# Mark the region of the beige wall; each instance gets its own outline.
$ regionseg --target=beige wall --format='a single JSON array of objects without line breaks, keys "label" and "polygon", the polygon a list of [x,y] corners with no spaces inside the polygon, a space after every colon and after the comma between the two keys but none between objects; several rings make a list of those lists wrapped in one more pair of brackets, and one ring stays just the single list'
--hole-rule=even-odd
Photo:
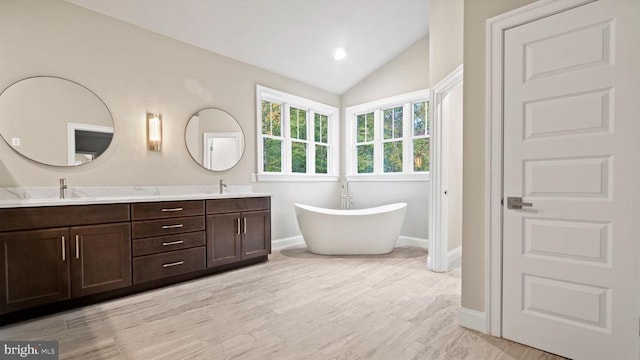
[{"label": "beige wall", "polygon": [[462,307],[481,311],[485,311],[485,223],[485,117],[485,32],[487,19],[530,3],[535,0],[465,0],[464,5],[464,108],[463,139],[464,137],[463,162],[464,179],[463,190],[464,194],[463,205],[463,241],[462,276]]},{"label": "beige wall", "polygon": [[430,48],[433,55],[430,58],[429,64],[430,84],[433,87],[461,64],[463,63],[463,28],[464,0],[430,0],[430,14],[429,18],[430,38]]},{"label": "beige wall", "polygon": [[[4,142],[0,142],[0,186],[56,186],[58,177],[66,177],[70,185],[168,185],[215,184],[220,177],[232,184],[249,184],[256,166],[255,131],[255,85],[260,84],[335,106],[340,106],[340,97],[249,65],[135,27],[62,1],[20,0],[3,0],[0,4],[0,88],[4,88],[17,80],[36,75],[53,75],[76,81],[90,89],[102,98],[113,114],[115,133],[111,147],[93,163],[70,169],[44,166],[27,161],[18,155]],[[244,130],[247,141],[245,154],[237,167],[225,172],[211,172],[202,168],[191,159],[184,144],[184,134],[186,123],[194,112],[205,107],[221,108],[234,115]],[[145,115],[147,111],[162,113],[164,140],[162,152],[147,152],[145,141]]]},{"label": "beige wall", "polygon": [[429,37],[425,36],[412,45],[396,57],[355,85],[342,95],[341,100],[343,108],[418,90],[429,88]]}]

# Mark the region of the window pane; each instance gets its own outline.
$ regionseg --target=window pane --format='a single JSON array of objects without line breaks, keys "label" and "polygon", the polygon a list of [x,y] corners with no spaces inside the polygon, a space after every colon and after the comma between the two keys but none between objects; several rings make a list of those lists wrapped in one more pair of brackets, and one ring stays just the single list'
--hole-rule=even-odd
[{"label": "window pane", "polygon": [[315,145],[315,172],[318,174],[328,174],[328,146],[322,145]]},{"label": "window pane", "polygon": [[290,107],[290,118],[291,138],[298,139],[307,140],[306,129],[306,110],[296,109],[298,108]]},{"label": "window pane", "polygon": [[292,154],[292,169],[291,169],[293,173],[307,173],[307,147],[305,143],[297,142],[292,142],[291,146]]},{"label": "window pane", "polygon": [[423,138],[419,139],[414,139],[413,142],[414,154],[413,167],[414,171],[418,172],[422,172],[429,171],[429,153],[430,151],[429,146],[430,146],[428,138]]},{"label": "window pane", "polygon": [[373,113],[369,113],[365,114],[357,115],[357,142],[360,143],[366,142],[370,142],[374,140],[374,118]]},{"label": "window pane", "polygon": [[403,107],[398,107],[394,108],[394,134],[393,138],[395,139],[402,138],[403,136]]},{"label": "window pane", "polygon": [[316,113],[314,121],[314,136],[315,142],[328,143],[328,116]]},{"label": "window pane", "polygon": [[383,127],[384,139],[393,139],[393,113],[392,109],[388,109],[383,111]]},{"label": "window pane", "polygon": [[394,172],[403,172],[402,145],[402,141],[384,142],[384,156],[383,169],[385,173]]},{"label": "window pane", "polygon": [[387,109],[383,111],[383,123],[384,139],[394,139],[402,137],[402,121],[403,107],[395,107],[397,108]]},{"label": "window pane", "polygon": [[413,130],[414,136],[420,136],[428,134],[428,102],[413,103]]},{"label": "window pane", "polygon": [[281,104],[266,101],[262,101],[262,134],[277,136],[281,136]]},{"label": "window pane", "polygon": [[361,145],[357,146],[357,173],[373,173],[374,163],[374,156],[373,158],[374,151],[374,147],[372,143],[368,145]]},{"label": "window pane", "polygon": [[366,136],[367,140],[365,141],[374,141],[374,113],[372,112],[367,114],[366,113],[367,129]]},{"label": "window pane", "polygon": [[282,172],[282,151],[281,153],[282,142],[279,140],[267,138],[264,138],[263,149],[263,172]]}]

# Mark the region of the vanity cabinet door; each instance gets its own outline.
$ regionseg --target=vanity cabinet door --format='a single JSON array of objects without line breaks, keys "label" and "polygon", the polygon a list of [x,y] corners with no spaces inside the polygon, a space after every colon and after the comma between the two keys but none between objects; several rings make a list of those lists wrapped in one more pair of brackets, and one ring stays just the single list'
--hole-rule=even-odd
[{"label": "vanity cabinet door", "polygon": [[70,256],[68,227],[48,229],[14,232],[0,233],[0,288],[2,292],[0,296],[0,312],[2,313],[54,302],[70,298],[69,279],[69,264]]},{"label": "vanity cabinet door", "polygon": [[207,215],[207,267],[211,268],[220,265],[236,262],[242,260],[241,245],[241,213],[229,213],[230,214]]},{"label": "vanity cabinet door", "polygon": [[246,259],[264,256],[267,256],[271,251],[270,211],[266,210],[264,211],[242,212],[242,259]]},{"label": "vanity cabinet door", "polygon": [[130,223],[117,223],[113,224],[72,227],[70,233],[71,251],[70,255],[71,263],[71,282],[72,296],[76,297],[88,295],[129,286],[132,282],[131,257],[131,236]]}]

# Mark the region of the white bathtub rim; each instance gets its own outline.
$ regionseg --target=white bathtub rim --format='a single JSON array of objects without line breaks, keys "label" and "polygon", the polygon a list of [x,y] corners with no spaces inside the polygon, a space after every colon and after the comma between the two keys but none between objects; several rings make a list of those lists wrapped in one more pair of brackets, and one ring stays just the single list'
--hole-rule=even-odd
[{"label": "white bathtub rim", "polygon": [[380,206],[362,209],[334,209],[322,208],[303,204],[295,203],[294,206],[305,210],[323,214],[332,215],[340,215],[351,216],[368,215],[381,214],[398,210],[407,207],[407,203],[403,202],[388,204]]}]

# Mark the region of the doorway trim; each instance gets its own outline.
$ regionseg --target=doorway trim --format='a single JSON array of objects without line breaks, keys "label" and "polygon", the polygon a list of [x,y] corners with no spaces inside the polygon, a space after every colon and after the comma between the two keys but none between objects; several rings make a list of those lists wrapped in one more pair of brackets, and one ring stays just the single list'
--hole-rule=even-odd
[{"label": "doorway trim", "polygon": [[431,89],[430,106],[431,123],[430,128],[430,156],[431,190],[430,196],[431,200],[429,215],[429,242],[427,262],[427,267],[434,272],[445,272],[449,270],[450,257],[453,261],[458,258],[458,251],[450,256],[448,249],[447,205],[442,182],[442,171],[443,167],[442,148],[443,144],[442,131],[443,114],[442,103],[445,97],[452,89],[463,81],[463,63]]},{"label": "doorway trim", "polygon": [[503,181],[502,177],[503,161],[503,70],[504,32],[509,29],[515,27],[587,4],[598,0],[541,0],[487,20],[486,33],[486,93],[485,170],[485,239],[487,239],[485,249],[485,332],[498,337],[502,337],[502,195]]},{"label": "doorway trim", "polygon": [[203,132],[203,163],[204,167],[214,171],[215,169],[210,169],[212,160],[210,151],[208,151],[208,145],[210,140],[220,138],[226,138],[235,139],[237,144],[235,156],[237,162],[241,158],[243,149],[242,138],[242,134],[239,132]]},{"label": "doorway trim", "polygon": [[67,162],[69,166],[75,166],[75,155],[76,151],[75,132],[78,131],[86,131],[104,133],[114,133],[114,128],[112,127],[96,125],[79,123],[73,123],[69,122],[67,125]]}]

